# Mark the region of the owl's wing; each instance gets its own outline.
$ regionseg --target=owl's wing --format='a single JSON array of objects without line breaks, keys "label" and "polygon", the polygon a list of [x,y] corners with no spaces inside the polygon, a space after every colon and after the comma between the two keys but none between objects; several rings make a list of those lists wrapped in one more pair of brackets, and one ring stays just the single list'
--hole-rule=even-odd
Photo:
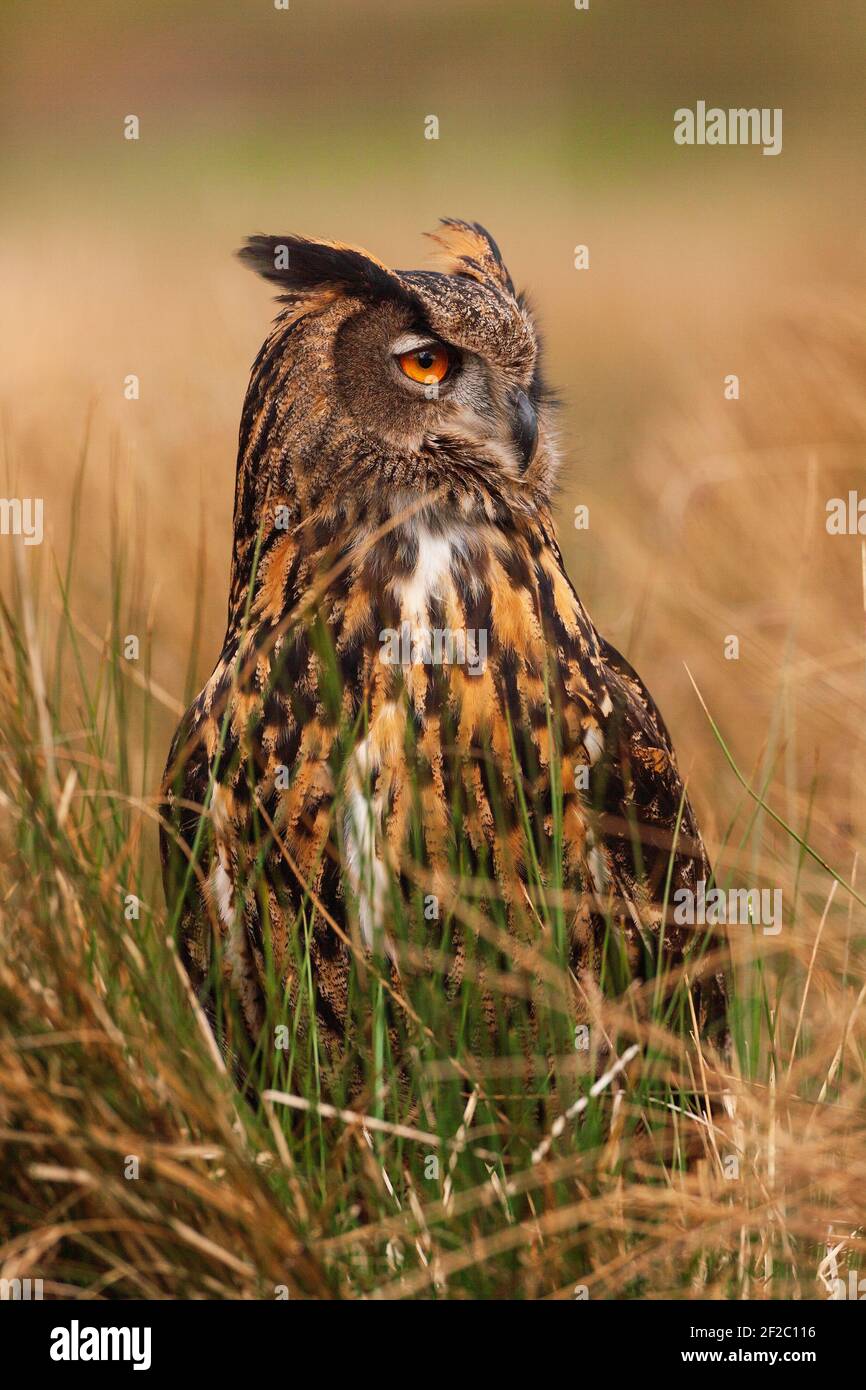
[{"label": "owl's wing", "polygon": [[[212,679],[180,724],[171,748],[163,786],[163,821],[160,834],[164,888],[169,909],[169,924],[175,931],[180,956],[198,999],[212,1026],[216,1024],[216,1000],[219,977],[239,1004],[248,1038],[255,1040],[264,1016],[260,971],[253,941],[260,926],[256,895],[245,887],[245,869],[256,856],[250,821],[250,802],[234,794],[244,784],[242,776],[225,767],[226,782],[212,779],[215,722]],[[239,1043],[228,1014],[222,1011],[220,1031],[238,1077],[243,1073],[237,1054]]]},{"label": "owl's wing", "polygon": [[209,878],[213,848],[206,812],[210,770],[200,719],[200,701],[196,701],[184,715],[172,741],[163,781],[160,832],[160,853],[164,889],[169,912],[169,926],[175,928],[181,957],[196,991],[205,1003],[204,992],[210,969],[210,933],[208,919],[206,887]]},{"label": "owl's wing", "polygon": [[[598,638],[603,672],[613,708],[606,725],[606,756],[596,792],[596,808],[600,815],[608,861],[617,895],[624,901],[633,919],[654,922],[653,934],[661,937],[661,909],[666,899],[667,909],[663,932],[665,962],[676,965],[691,957],[700,1027],[722,1020],[727,1004],[725,970],[718,962],[726,954],[726,942],[716,930],[697,931],[671,923],[674,894],[683,888],[696,895],[701,881],[707,884],[711,876],[709,861],[679,769],[665,722],[646,686],[629,662],[610,643]],[[716,958],[707,970],[701,968],[700,960],[708,954]]]},{"label": "owl's wing", "polygon": [[299,626],[280,648],[280,666],[271,657],[273,627],[261,625],[225,648],[212,675],[184,717],[174,738],[164,779],[161,848],[165,891],[182,958],[202,1005],[213,1018],[213,995],[220,978],[225,986],[224,997],[239,1001],[246,1031],[254,1041],[265,1017],[268,980],[292,992],[298,989],[296,921],[308,900],[314,904],[309,949],[316,970],[317,1006],[329,1032],[339,1036],[342,1023],[339,1006],[348,969],[345,945],[328,927],[329,916],[339,915],[342,892],[338,859],[329,852],[332,822],[333,781],[328,761],[338,728],[327,707],[327,693],[319,690],[318,663],[306,629]]}]

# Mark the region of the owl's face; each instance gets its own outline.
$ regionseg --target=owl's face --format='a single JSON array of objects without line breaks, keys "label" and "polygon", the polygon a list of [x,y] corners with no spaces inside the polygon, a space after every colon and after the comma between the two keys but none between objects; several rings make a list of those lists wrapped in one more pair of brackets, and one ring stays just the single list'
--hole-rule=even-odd
[{"label": "owl's face", "polygon": [[523,298],[517,294],[494,241],[481,227],[447,221],[433,237],[447,255],[444,271],[392,271],[361,250],[289,237],[255,237],[239,254],[279,289],[286,305],[254,369],[245,414],[253,424],[269,411],[275,438],[279,457],[290,459],[299,491],[313,504],[332,493],[386,495],[407,502],[420,491],[447,490],[451,499],[485,487],[527,510],[549,496],[553,470],[550,401],[540,376],[538,335]]}]

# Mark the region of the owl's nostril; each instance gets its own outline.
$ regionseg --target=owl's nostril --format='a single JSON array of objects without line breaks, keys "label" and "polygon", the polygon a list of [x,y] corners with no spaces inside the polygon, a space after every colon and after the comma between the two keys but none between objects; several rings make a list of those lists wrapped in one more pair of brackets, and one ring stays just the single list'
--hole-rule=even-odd
[{"label": "owl's nostril", "polygon": [[523,468],[527,468],[535,455],[538,439],[537,414],[536,410],[526,392],[519,390],[512,395],[512,432],[515,445],[520,455]]}]

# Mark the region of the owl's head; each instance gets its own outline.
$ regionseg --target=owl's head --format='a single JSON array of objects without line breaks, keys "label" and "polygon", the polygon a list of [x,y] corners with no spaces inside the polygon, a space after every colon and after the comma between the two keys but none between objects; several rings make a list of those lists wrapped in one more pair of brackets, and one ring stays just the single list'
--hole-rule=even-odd
[{"label": "owl's head", "polygon": [[527,514],[548,500],[553,476],[552,403],[541,379],[538,335],[524,297],[516,292],[494,239],[479,225],[446,219],[432,236],[440,255],[441,269],[394,271],[364,251],[340,244],[291,236],[254,236],[239,253],[242,260],[278,287],[284,305],[253,369],[241,429],[236,525],[252,522],[265,494],[296,497],[301,512],[323,506],[361,505],[367,518],[430,494],[440,506],[457,508],[470,523],[477,514],[514,509]]}]

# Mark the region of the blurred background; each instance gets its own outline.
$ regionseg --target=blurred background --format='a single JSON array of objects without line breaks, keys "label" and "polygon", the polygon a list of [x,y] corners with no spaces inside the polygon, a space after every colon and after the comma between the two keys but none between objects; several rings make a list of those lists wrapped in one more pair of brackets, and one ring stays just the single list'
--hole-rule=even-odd
[{"label": "blurred background", "polygon": [[[445,0],[407,7],[376,0],[292,0],[284,12],[269,0],[3,1],[0,38],[2,142],[0,261],[4,288],[0,367],[5,494],[44,497],[46,544],[27,553],[40,593],[39,623],[51,630],[54,557],[66,562],[76,472],[86,456],[72,604],[78,621],[100,636],[111,619],[110,548],[123,552],[132,587],[125,629],[143,633],[153,676],[170,698],[152,744],[154,786],[187,679],[200,554],[202,635],[192,678],[203,680],[218,654],[225,619],[237,426],[248,373],[272,314],[268,289],[233,262],[232,253],[249,232],[305,232],[357,243],[402,268],[426,264],[424,232],[445,215],[483,221],[499,242],[516,282],[528,290],[546,336],[548,376],[563,398],[559,529],[571,576],[600,629],[637,664],[666,714],[711,840],[720,838],[742,800],[683,668],[687,663],[743,770],[847,874],[864,816],[864,567],[862,539],[825,533],[826,500],[866,485],[862,111],[866,10],[855,0],[731,0],[724,6],[687,0],[593,0],[587,12],[567,0]],[[673,111],[701,100],[709,106],[783,108],[783,153],[770,159],[757,147],[677,147]],[[792,854],[759,817],[762,858]],[[140,118],[140,140],[123,139],[126,116]],[[724,378],[739,376],[740,400],[725,400]],[[574,508],[589,506],[589,530],[574,530]],[[124,399],[124,378],[139,376],[140,399]],[[589,270],[574,269],[575,246],[589,247]],[[424,139],[427,116],[439,118],[439,140]],[[739,638],[739,660],[725,659],[727,637]]]}]

